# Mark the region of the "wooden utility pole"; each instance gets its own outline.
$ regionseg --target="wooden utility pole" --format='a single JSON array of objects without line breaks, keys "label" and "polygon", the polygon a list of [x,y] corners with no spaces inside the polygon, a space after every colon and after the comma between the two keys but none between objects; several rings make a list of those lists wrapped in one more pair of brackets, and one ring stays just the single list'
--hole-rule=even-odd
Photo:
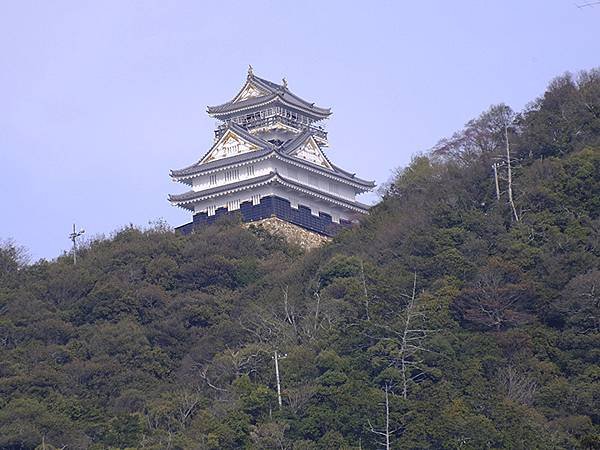
[{"label": "wooden utility pole", "polygon": [[77,225],[73,224],[73,230],[69,237],[73,244],[73,262],[75,266],[77,262],[77,255],[76,257],[77,249],[77,238],[78,238],[85,233],[85,230],[81,229],[81,230],[77,232],[76,230],[76,226]]},{"label": "wooden utility pole", "polygon": [[280,378],[279,365],[278,363],[279,359],[283,359],[287,357],[287,354],[281,355],[278,354],[277,350],[275,350],[274,355],[275,367],[275,371],[277,388],[278,402],[279,408],[281,411],[282,407],[281,385]]},{"label": "wooden utility pole", "polygon": [[496,163],[495,162],[492,166],[494,171],[495,184],[496,192],[496,196],[499,203],[500,200],[500,192],[498,174],[498,164]]}]

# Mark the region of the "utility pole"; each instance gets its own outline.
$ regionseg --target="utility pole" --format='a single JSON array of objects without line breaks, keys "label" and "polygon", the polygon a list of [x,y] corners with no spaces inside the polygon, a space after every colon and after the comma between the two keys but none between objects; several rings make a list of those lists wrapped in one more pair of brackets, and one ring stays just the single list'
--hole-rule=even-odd
[{"label": "utility pole", "polygon": [[279,359],[285,359],[287,356],[287,354],[281,355],[278,354],[277,350],[275,350],[273,360],[274,358],[275,364],[275,371],[277,387],[278,403],[280,411],[282,408],[281,383],[280,382],[279,364],[278,363]]},{"label": "utility pole", "polygon": [[494,163],[492,166],[494,171],[495,184],[496,192],[496,196],[499,203],[500,200],[500,190],[499,186],[498,173],[497,169],[498,167],[498,163]]},{"label": "utility pole", "polygon": [[73,224],[73,230],[69,237],[73,244],[73,264],[76,265],[77,261],[76,253],[77,251],[77,238],[78,238],[85,233],[84,229],[79,230],[81,231],[76,231],[76,226],[77,225]]}]

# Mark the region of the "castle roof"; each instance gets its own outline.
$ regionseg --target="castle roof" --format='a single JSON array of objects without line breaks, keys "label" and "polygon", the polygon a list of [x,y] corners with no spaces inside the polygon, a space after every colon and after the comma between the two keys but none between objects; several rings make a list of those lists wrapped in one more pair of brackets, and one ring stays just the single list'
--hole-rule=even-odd
[{"label": "castle roof", "polygon": [[173,204],[188,209],[193,210],[193,203],[204,200],[228,194],[258,187],[264,185],[274,183],[316,198],[320,198],[346,207],[359,212],[365,213],[370,209],[368,205],[319,190],[292,180],[275,171],[264,175],[250,179],[242,180],[223,186],[215,187],[200,191],[189,191],[182,194],[169,195],[169,201]]},{"label": "castle roof", "polygon": [[319,120],[327,118],[331,113],[330,108],[323,108],[305,100],[290,91],[287,86],[286,81],[282,84],[278,84],[254,75],[253,71],[250,68],[246,82],[242,88],[232,100],[223,104],[214,106],[207,106],[207,113],[219,119],[225,119],[242,111],[272,104],[277,104],[295,109],[311,117],[315,120]]},{"label": "castle roof", "polygon": [[277,146],[250,133],[242,127],[232,122],[228,122],[227,128],[243,139],[257,146],[256,150],[207,162],[203,162],[206,158],[219,144],[219,139],[198,162],[182,169],[176,170],[171,170],[171,177],[184,183],[194,177],[205,173],[228,168],[240,164],[249,163],[263,158],[274,157],[299,166],[331,176],[359,187],[365,190],[373,188],[376,183],[358,178],[354,173],[348,172],[334,165],[323,155],[330,167],[323,166],[292,155],[293,152],[314,136],[308,128],[289,141]]}]

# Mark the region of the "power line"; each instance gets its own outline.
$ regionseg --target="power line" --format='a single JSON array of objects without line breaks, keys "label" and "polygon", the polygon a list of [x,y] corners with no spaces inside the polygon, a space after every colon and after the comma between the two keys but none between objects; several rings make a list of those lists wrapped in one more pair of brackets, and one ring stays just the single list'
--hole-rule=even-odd
[{"label": "power line", "polygon": [[590,1],[590,2],[579,4],[575,4],[576,7],[580,9],[582,9],[588,7],[593,7],[599,5],[600,5],[600,1]]}]

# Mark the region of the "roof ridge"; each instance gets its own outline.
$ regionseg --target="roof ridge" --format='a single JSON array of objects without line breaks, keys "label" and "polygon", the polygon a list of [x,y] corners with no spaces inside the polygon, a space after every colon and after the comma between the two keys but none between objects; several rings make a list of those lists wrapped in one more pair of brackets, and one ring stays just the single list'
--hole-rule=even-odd
[{"label": "roof ridge", "polygon": [[249,80],[254,80],[265,85],[266,88],[270,90],[279,91],[285,89],[285,87],[284,86],[266,79],[253,74],[252,74]]},{"label": "roof ridge", "polygon": [[314,135],[309,129],[304,129],[293,138],[281,146],[282,153],[288,155],[307,139],[306,138]]},{"label": "roof ridge", "polygon": [[247,140],[251,142],[256,143],[256,145],[262,146],[266,149],[269,148],[269,149],[274,147],[273,144],[251,133],[245,128],[231,120],[226,120],[226,129],[236,131],[243,137],[247,138]]},{"label": "roof ridge", "polygon": [[[248,75],[244,84],[237,94],[229,101],[213,106],[207,106],[207,113],[211,115],[222,115],[235,110],[239,109],[255,107],[263,103],[271,101],[276,98],[283,103],[291,107],[306,111],[309,114],[314,114],[317,121],[327,117],[331,114],[331,108],[325,108],[316,106],[315,102],[310,102],[304,99],[290,90],[287,85],[287,81],[282,85],[255,75],[253,71],[249,71]],[[251,97],[235,101],[249,84],[254,84],[261,92],[267,92],[263,95]]]}]

